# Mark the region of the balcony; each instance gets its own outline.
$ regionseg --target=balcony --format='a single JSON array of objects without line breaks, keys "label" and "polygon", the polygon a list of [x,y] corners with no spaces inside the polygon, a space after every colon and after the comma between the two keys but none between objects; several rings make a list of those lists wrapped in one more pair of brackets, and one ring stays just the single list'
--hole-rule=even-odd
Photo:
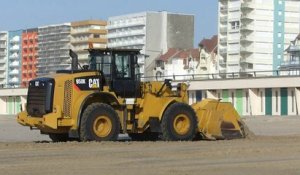
[{"label": "balcony", "polygon": [[255,9],[255,4],[254,4],[250,2],[244,2],[246,3],[242,3],[241,6],[242,11],[244,9],[248,9],[252,10]]},{"label": "balcony", "polygon": [[21,72],[20,71],[15,69],[16,70],[10,71],[9,70],[9,75],[17,75]]},{"label": "balcony", "polygon": [[17,54],[13,54],[8,57],[11,59],[19,59],[19,55]]},{"label": "balcony", "polygon": [[131,31],[121,32],[111,33],[106,36],[109,38],[116,38],[123,37],[134,36],[141,35],[145,35],[145,31],[146,32],[143,28],[143,30],[139,30]]},{"label": "balcony", "polygon": [[15,77],[11,79],[10,78],[9,83],[18,83],[19,81],[19,79]]},{"label": "balcony", "polygon": [[240,6],[231,6],[227,9],[231,12],[236,11],[238,11],[240,10]]},{"label": "balcony", "polygon": [[291,45],[287,51],[290,52],[299,52],[300,50],[300,45],[293,45],[295,46]]},{"label": "balcony", "polygon": [[253,42],[254,41],[254,37],[253,37],[249,35],[242,35],[241,38],[241,42]]},{"label": "balcony", "polygon": [[227,48],[220,48],[219,51],[220,54],[227,54]]},{"label": "balcony", "polygon": [[16,43],[20,42],[20,37],[18,36],[16,37],[15,37],[9,41],[12,43]]},{"label": "balcony", "polygon": [[227,31],[227,27],[221,27],[220,30],[221,33],[226,33]]},{"label": "balcony", "polygon": [[227,53],[232,55],[235,54],[239,54],[240,52],[240,50],[238,49],[231,49],[233,48],[229,49],[228,48]]},{"label": "balcony", "polygon": [[244,31],[254,31],[254,25],[250,24],[242,24],[241,26],[241,30]]},{"label": "balcony", "polygon": [[227,37],[223,37],[225,38],[220,38],[220,43],[222,44],[226,44],[227,42]]},{"label": "balcony", "polygon": [[0,41],[6,41],[7,39],[7,37],[0,37]]},{"label": "balcony", "polygon": [[228,8],[228,6],[226,5],[224,5],[220,7],[220,12],[225,13],[227,12]]},{"label": "balcony", "polygon": [[0,56],[6,56],[8,54],[4,53],[0,53]]},{"label": "balcony", "polygon": [[6,48],[8,46],[5,44],[0,44],[0,48]]},{"label": "balcony", "polygon": [[20,65],[20,63],[18,62],[14,62],[8,65],[11,67],[19,67]]},{"label": "balcony", "polygon": [[241,20],[248,20],[253,21],[255,19],[255,15],[251,14],[252,13],[248,13],[246,14],[241,14]]},{"label": "balcony", "polygon": [[146,20],[142,19],[143,20],[136,20],[128,22],[124,22],[108,25],[107,28],[108,30],[111,29],[121,28],[135,26],[144,26],[146,24]]},{"label": "balcony", "polygon": [[228,19],[227,16],[222,16],[224,17],[220,17],[220,21],[223,23],[227,23]]},{"label": "balcony", "polygon": [[219,73],[223,74],[226,73],[226,69],[221,69],[220,68]]},{"label": "balcony", "polygon": [[244,46],[240,47],[240,52],[243,53],[250,53],[254,52],[254,50],[253,46],[243,47]]},{"label": "balcony", "polygon": [[15,51],[20,50],[20,46],[18,45],[14,45],[16,46],[10,47],[11,52],[12,51]]}]

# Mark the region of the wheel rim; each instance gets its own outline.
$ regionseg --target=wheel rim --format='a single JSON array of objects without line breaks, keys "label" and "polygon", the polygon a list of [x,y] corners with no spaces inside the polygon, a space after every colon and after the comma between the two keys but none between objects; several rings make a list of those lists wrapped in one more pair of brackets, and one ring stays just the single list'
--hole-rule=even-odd
[{"label": "wheel rim", "polygon": [[99,137],[105,137],[109,135],[112,129],[112,123],[110,119],[106,116],[98,116],[95,120],[93,126],[94,133]]},{"label": "wheel rim", "polygon": [[183,114],[179,114],[181,115],[177,115],[174,120],[173,126],[175,131],[176,132],[181,135],[183,135],[187,133],[188,133],[188,132],[190,128],[190,121],[188,117],[189,116],[187,116]]}]

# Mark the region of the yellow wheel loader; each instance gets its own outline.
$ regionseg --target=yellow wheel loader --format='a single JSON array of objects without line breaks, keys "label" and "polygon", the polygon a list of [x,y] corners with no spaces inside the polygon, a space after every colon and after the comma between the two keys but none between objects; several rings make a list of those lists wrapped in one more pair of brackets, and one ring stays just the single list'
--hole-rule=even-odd
[{"label": "yellow wheel loader", "polygon": [[32,129],[39,129],[42,134],[48,134],[53,141],[65,141],[73,139],[77,139],[83,141],[112,141],[117,140],[120,133],[126,133],[134,140],[157,140],[158,138],[170,141],[182,141],[193,140],[199,136],[205,139],[222,139],[241,138],[245,137],[244,126],[238,114],[230,103],[225,103],[218,100],[205,99],[192,105],[188,105],[188,86],[184,83],[173,84],[170,79],[163,82],[141,82],[139,76],[137,60],[140,54],[139,50],[127,49],[89,49],[90,57],[90,63],[82,68],[78,70],[78,59],[76,54],[70,50],[70,55],[72,58],[72,66],[71,70],[61,70],[51,75],[34,79],[29,82],[27,98],[26,109],[18,114],[17,121],[22,125],[30,127]]}]

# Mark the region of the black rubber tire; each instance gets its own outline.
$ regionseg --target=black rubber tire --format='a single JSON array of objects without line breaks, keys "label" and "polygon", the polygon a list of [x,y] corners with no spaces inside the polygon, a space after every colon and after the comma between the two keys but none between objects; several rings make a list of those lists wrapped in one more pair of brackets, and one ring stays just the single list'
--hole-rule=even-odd
[{"label": "black rubber tire", "polygon": [[[162,134],[162,138],[167,141],[189,141],[193,140],[196,134],[197,130],[197,120],[196,115],[193,109],[188,105],[184,103],[174,103],[167,108],[163,116],[161,124]],[[175,131],[173,124],[174,121],[177,115],[184,114],[188,118],[190,122],[190,126],[186,134],[181,134]]]},{"label": "black rubber tire", "polygon": [[[93,103],[86,108],[82,116],[80,126],[80,140],[83,141],[116,141],[120,132],[120,123],[118,115],[114,109],[110,106],[106,104],[102,103]],[[97,136],[93,129],[93,122],[95,122],[96,118],[102,115],[108,117],[112,125],[110,133],[106,136],[105,137],[101,137]]]},{"label": "black rubber tire", "polygon": [[68,133],[61,134],[53,133],[49,133],[49,138],[54,142],[66,142],[70,140],[70,139],[68,135]]},{"label": "black rubber tire", "polygon": [[159,133],[150,132],[147,132],[143,133],[128,133],[128,134],[132,141],[157,141],[159,138]]}]

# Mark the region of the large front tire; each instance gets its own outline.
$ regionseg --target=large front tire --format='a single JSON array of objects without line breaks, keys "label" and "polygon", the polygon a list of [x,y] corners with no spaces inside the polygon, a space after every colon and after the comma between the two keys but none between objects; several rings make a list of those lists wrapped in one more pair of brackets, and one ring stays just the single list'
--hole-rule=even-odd
[{"label": "large front tire", "polygon": [[110,106],[106,104],[100,103],[93,103],[86,108],[82,116],[80,127],[80,140],[83,141],[113,141],[117,140],[120,130],[120,123],[118,115],[114,109]]},{"label": "large front tire", "polygon": [[165,112],[161,123],[162,133],[163,139],[169,141],[188,141],[193,140],[196,134],[197,130],[197,122],[196,115],[193,109],[188,105],[184,103],[175,103],[170,106],[169,106]]}]

